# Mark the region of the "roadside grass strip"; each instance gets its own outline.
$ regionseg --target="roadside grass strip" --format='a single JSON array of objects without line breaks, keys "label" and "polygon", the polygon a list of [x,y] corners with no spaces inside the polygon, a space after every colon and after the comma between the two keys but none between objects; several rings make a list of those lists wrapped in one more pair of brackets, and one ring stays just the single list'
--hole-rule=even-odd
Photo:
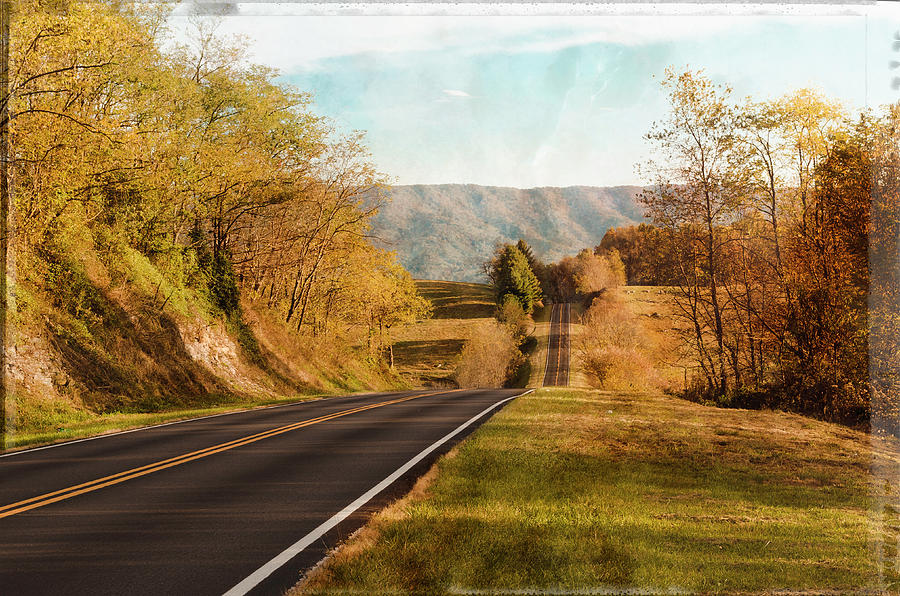
[{"label": "roadside grass strip", "polygon": [[541,389],[510,404],[436,465],[434,479],[420,497],[408,499],[374,517],[365,531],[337,551],[291,594],[386,593],[528,593],[764,592],[775,591],[897,593],[900,578],[879,571],[871,549],[869,470],[874,457],[896,465],[900,458],[895,446],[875,454],[865,433],[783,412],[716,409],[652,393],[620,393],[567,389]]},{"label": "roadside grass strip", "polygon": [[442,395],[461,391],[460,390],[422,393],[349,409],[286,425],[230,441],[114,474],[6,505],[0,507],[0,519],[21,513],[126,481],[212,455],[305,427],[368,410],[408,401],[422,397]]}]

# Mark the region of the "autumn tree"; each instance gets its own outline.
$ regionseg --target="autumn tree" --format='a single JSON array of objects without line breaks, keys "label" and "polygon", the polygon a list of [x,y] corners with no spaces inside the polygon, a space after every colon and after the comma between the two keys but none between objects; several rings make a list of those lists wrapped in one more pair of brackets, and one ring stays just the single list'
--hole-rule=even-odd
[{"label": "autumn tree", "polygon": [[[670,70],[663,84],[669,93],[670,116],[647,135],[659,155],[647,170],[656,184],[642,198],[656,226],[668,236],[668,257],[675,267],[677,315],[687,324],[677,329],[696,358],[702,386],[691,394],[729,404],[785,407],[833,420],[860,422],[868,416],[876,388],[868,374],[876,360],[880,371],[897,371],[889,341],[869,323],[874,315],[888,328],[895,329],[889,306],[899,292],[885,262],[893,265],[896,237],[875,231],[874,221],[887,230],[896,230],[896,107],[879,118],[865,112],[853,123],[837,103],[812,90],[798,90],[775,100],[732,105],[725,87],[716,86],[695,72],[676,75]],[[597,252],[623,246],[627,270],[635,271],[646,257],[633,258],[647,240],[637,233],[616,231],[605,238]]]},{"label": "autumn tree", "polygon": [[[186,43],[169,43],[165,27],[167,6],[56,1],[52,10],[38,1],[17,2],[10,51],[14,75],[10,80],[9,131],[16,150],[11,166],[19,221],[20,255],[32,284],[47,291],[53,305],[67,308],[77,319],[90,309],[71,283],[74,263],[83,255],[97,255],[112,276],[126,276],[120,263],[138,253],[167,278],[190,285],[206,298],[210,310],[241,326],[242,305],[248,301],[279,314],[298,333],[334,335],[365,327],[378,346],[388,341],[390,327],[426,312],[411,281],[393,260],[372,245],[368,223],[384,200],[384,177],[372,164],[362,133],[340,134],[331,122],[311,112],[312,96],[277,81],[275,71],[248,62],[243,41],[220,37],[214,21],[200,19]],[[164,308],[168,298],[158,297],[160,281],[149,303]]]},{"label": "autumn tree", "polygon": [[868,249],[868,228],[871,193],[871,165],[867,153],[859,138],[835,142],[828,157],[817,166],[815,174],[817,183],[807,200],[805,223],[797,222],[806,232],[797,234],[791,241],[791,267],[795,275],[796,319],[789,321],[788,328],[796,355],[796,389],[802,410],[815,411],[830,419],[864,415],[868,408],[868,389],[867,302],[869,286]]},{"label": "autumn tree", "polygon": [[583,249],[575,258],[574,285],[577,293],[584,296],[595,295],[606,290],[615,288],[626,283],[624,266],[618,253],[615,249],[599,255],[588,249]]},{"label": "autumn tree", "polygon": [[691,252],[689,260],[683,263],[678,307],[694,329],[696,345],[700,353],[700,362],[710,391],[726,393],[729,385],[724,311],[727,307],[727,297],[723,295],[722,256],[727,239],[720,229],[732,221],[740,202],[742,179],[732,160],[736,138],[736,119],[733,107],[729,103],[730,88],[713,83],[700,73],[685,72],[679,75],[669,68],[662,86],[667,90],[670,111],[667,119],[654,124],[647,137],[662,160],[648,162],[646,170],[655,183],[653,189],[643,193],[641,199],[656,225],[679,231]]},{"label": "autumn tree", "polygon": [[635,226],[609,228],[598,245],[593,248],[596,255],[604,255],[616,251],[623,263],[627,284],[632,285],[672,285],[676,279],[677,266],[674,259],[675,249],[672,244],[672,234],[670,230],[645,223]]},{"label": "autumn tree", "polygon": [[575,286],[575,275],[577,264],[574,257],[564,257],[558,262],[548,264],[545,268],[543,282],[544,292],[553,302],[569,302],[575,299],[577,294]]},{"label": "autumn tree", "polygon": [[[900,103],[889,107],[882,118],[872,123],[871,148],[872,166],[869,238],[869,273],[868,332],[871,416],[871,427],[874,433],[900,436],[900,325],[900,254],[897,249],[897,240],[900,236]],[[896,486],[896,469],[892,477]]]},{"label": "autumn tree", "polygon": [[429,317],[433,309],[430,303],[419,295],[410,274],[397,263],[392,252],[377,251],[355,254],[341,272],[340,282],[345,284],[343,297],[339,297],[341,314],[347,322],[365,327],[368,350],[373,355],[386,351],[389,364],[393,366],[391,329]]}]

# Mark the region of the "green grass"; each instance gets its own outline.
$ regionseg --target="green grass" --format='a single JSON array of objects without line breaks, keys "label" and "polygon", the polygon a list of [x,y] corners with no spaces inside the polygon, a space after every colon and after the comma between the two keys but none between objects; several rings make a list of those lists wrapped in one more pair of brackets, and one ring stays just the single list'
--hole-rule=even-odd
[{"label": "green grass", "polygon": [[272,405],[317,399],[323,395],[297,395],[289,397],[239,401],[233,396],[220,396],[222,404],[204,408],[174,409],[162,412],[140,413],[127,413],[117,412],[105,414],[97,414],[75,407],[66,401],[58,400],[39,405],[30,400],[17,402],[16,416],[27,429],[23,432],[16,432],[15,424],[6,438],[6,449],[11,450],[71,440],[169,422],[228,412],[245,410]]},{"label": "green grass", "polygon": [[[713,409],[657,394],[616,394],[597,390],[542,390],[513,402],[435,466],[434,480],[415,497],[402,501],[376,516],[367,529],[336,554],[299,589],[298,593],[387,592],[440,593],[473,590],[569,591],[632,588],[655,591],[722,592],[788,590],[896,590],[900,584],[879,585],[869,546],[867,474],[872,457],[866,434],[784,413]],[[900,462],[896,451],[884,456]]]}]

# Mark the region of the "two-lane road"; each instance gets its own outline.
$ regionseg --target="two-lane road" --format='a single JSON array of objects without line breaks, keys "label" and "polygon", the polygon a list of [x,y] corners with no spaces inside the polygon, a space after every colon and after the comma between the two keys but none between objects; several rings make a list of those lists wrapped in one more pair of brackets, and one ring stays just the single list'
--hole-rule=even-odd
[{"label": "two-lane road", "polygon": [[571,309],[571,303],[557,303],[552,305],[550,320],[550,332],[548,340],[548,349],[543,386],[547,387],[554,386],[567,386],[569,382],[570,341],[569,334],[569,325]]},{"label": "two-lane road", "polygon": [[327,399],[205,418],[0,456],[0,594],[204,594],[241,593],[280,594],[342,538],[360,526],[369,514],[405,492],[436,458],[523,390],[450,390],[395,393]]}]

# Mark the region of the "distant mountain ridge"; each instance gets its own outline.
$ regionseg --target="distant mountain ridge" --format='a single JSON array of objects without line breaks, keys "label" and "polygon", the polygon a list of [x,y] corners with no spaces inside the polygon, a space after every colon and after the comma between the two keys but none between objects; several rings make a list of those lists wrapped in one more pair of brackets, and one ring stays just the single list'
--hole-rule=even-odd
[{"label": "distant mountain ridge", "polygon": [[393,186],[390,192],[392,199],[373,219],[373,233],[386,242],[389,248],[397,252],[400,262],[417,278],[456,281],[485,281],[480,266],[492,253],[495,244],[524,238],[534,249],[536,256],[545,261],[553,261],[599,243],[608,228],[641,223],[644,212],[635,199],[644,188],[637,186],[594,187],[587,186],[551,187],[523,189],[465,184]]}]

